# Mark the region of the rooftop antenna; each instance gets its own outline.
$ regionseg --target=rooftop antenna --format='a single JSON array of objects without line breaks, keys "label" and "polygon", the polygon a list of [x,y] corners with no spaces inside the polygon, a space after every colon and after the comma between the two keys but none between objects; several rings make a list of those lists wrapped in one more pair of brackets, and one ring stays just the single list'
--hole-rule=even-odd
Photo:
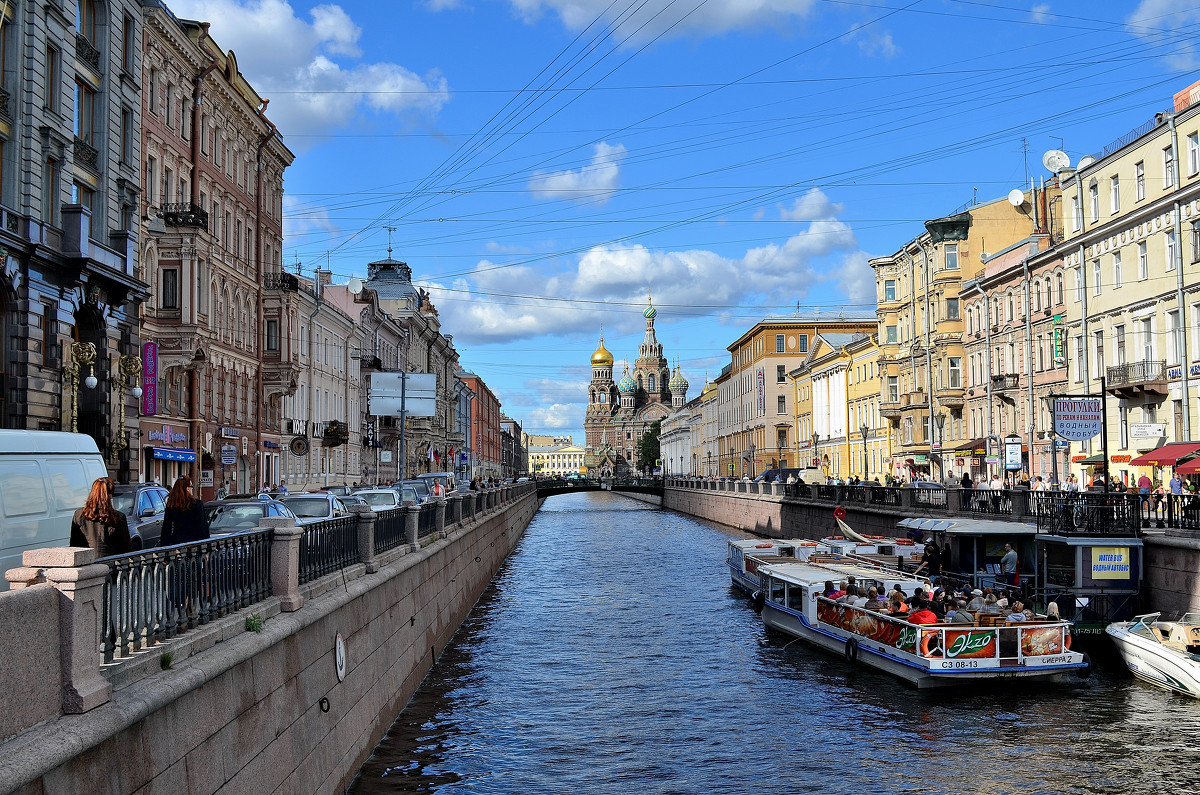
[{"label": "rooftop antenna", "polygon": [[1029,145],[1026,137],[1022,137],[1021,140],[1025,173],[1025,182],[1029,182],[1028,156],[1029,150]]},{"label": "rooftop antenna", "polygon": [[388,244],[387,251],[389,260],[390,259],[393,251],[392,244],[392,233],[396,231],[397,227],[385,225],[383,228],[388,231]]}]

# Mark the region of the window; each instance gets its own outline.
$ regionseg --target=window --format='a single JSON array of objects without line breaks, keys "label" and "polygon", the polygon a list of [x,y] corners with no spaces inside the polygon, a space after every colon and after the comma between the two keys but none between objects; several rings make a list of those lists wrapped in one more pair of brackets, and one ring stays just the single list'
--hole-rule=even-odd
[{"label": "window", "polygon": [[786,414],[786,397],[783,395],[779,395],[777,398],[777,414]]},{"label": "window", "polygon": [[957,243],[952,243],[944,245],[943,256],[944,269],[949,270],[955,270],[959,269],[958,251],[958,247]]},{"label": "window", "polygon": [[886,376],[887,386],[887,401],[890,403],[898,403],[900,398],[899,395],[899,389],[898,376]]},{"label": "window", "polygon": [[171,82],[166,85],[165,100],[165,108],[164,113],[165,123],[168,129],[174,129],[175,117],[174,106],[175,96],[174,86]]},{"label": "window", "polygon": [[889,279],[884,281],[884,300],[890,302],[896,300],[896,281],[893,279]]},{"label": "window", "polygon": [[1120,210],[1119,175],[1112,175],[1110,178],[1110,214],[1117,214]]},{"label": "window", "polygon": [[1093,261],[1092,265],[1093,287],[1093,295],[1100,295],[1102,291],[1102,274],[1100,261],[1098,259]]},{"label": "window", "polygon": [[149,71],[149,76],[146,87],[148,94],[148,107],[151,113],[158,114],[157,92],[158,82],[158,70],[152,67]]},{"label": "window", "polygon": [[897,343],[897,326],[893,324],[885,326],[885,339],[886,343]]},{"label": "window", "polygon": [[45,108],[58,112],[60,104],[61,52],[53,46],[46,46],[46,86]]},{"label": "window", "polygon": [[1008,293],[1006,296],[1006,318],[1009,322],[1013,321],[1015,317],[1014,302],[1014,298],[1012,293]]},{"label": "window", "polygon": [[1200,170],[1200,132],[1195,132],[1187,136],[1188,175],[1196,175]]},{"label": "window", "polygon": [[1083,213],[1081,199],[1079,195],[1072,195],[1072,207],[1073,231],[1081,231],[1083,224]]},{"label": "window", "polygon": [[1039,283],[1035,283],[1031,289],[1032,311],[1036,312],[1041,309],[1041,292]]},{"label": "window", "polygon": [[1082,335],[1076,335],[1073,337],[1074,347],[1074,363],[1075,381],[1080,383],[1083,379],[1083,352],[1084,354]]},{"label": "window", "polygon": [[78,0],[76,20],[76,31],[84,36],[94,46],[97,42],[96,31],[97,21],[94,0]]},{"label": "window", "polygon": [[1103,330],[1097,330],[1093,332],[1093,347],[1095,366],[1098,371],[1102,372],[1105,364],[1104,353],[1104,334]]},{"label": "window", "polygon": [[93,143],[96,95],[94,91],[80,80],[75,81],[75,100],[74,135],[89,145]]},{"label": "window", "polygon": [[276,319],[268,319],[266,322],[266,349],[270,351],[279,351],[279,321]]},{"label": "window", "polygon": [[1084,290],[1083,269],[1081,265],[1074,268],[1075,282],[1075,302],[1082,302],[1084,295]]},{"label": "window", "polygon": [[1167,229],[1164,233],[1165,239],[1166,261],[1165,270],[1169,272],[1175,270],[1176,260],[1176,235],[1174,229]]},{"label": "window", "polygon": [[1138,255],[1138,276],[1139,280],[1146,280],[1148,277],[1148,260],[1147,245],[1145,241],[1138,243],[1137,247]]},{"label": "window", "polygon": [[961,372],[962,369],[960,357],[948,357],[948,384],[949,388],[956,389],[961,388],[962,383]]},{"label": "window", "polygon": [[786,379],[785,365],[777,365],[777,383],[784,383]]},{"label": "window", "polygon": [[123,164],[132,164],[134,161],[133,116],[132,110],[126,107],[122,107],[121,116],[121,142],[120,159]]},{"label": "window", "polygon": [[1119,446],[1122,450],[1128,447],[1129,438],[1128,417],[1128,409],[1123,403],[1118,407],[1119,417]]},{"label": "window", "polygon": [[776,347],[776,353],[785,353],[785,335],[780,334],[775,337]]},{"label": "window", "polygon": [[1163,179],[1164,189],[1168,189],[1174,187],[1174,157],[1173,146],[1169,146],[1163,149]]},{"label": "window", "polygon": [[1135,199],[1138,201],[1144,200],[1146,195],[1145,186],[1145,166],[1144,162],[1140,161],[1135,164]]},{"label": "window", "polygon": [[172,268],[164,268],[161,273],[161,300],[160,304],[162,309],[179,309],[179,298],[178,269]]},{"label": "window", "polygon": [[1153,319],[1149,317],[1139,320],[1142,349],[1142,361],[1153,361],[1155,358],[1155,346],[1153,334]]},{"label": "window", "polygon": [[1098,220],[1099,214],[1099,200],[1098,185],[1096,180],[1093,178],[1089,184],[1088,192],[1089,200],[1089,213],[1091,221],[1094,223]]},{"label": "window", "polygon": [[1055,276],[1056,288],[1055,286],[1056,294],[1056,304],[1060,305],[1065,303],[1064,286],[1065,279],[1062,273],[1057,273]]},{"label": "window", "polygon": [[808,351],[808,337],[802,334],[798,338],[798,349],[800,353],[804,353]]},{"label": "window", "polygon": [[1117,289],[1121,287],[1123,282],[1122,271],[1122,258],[1120,250],[1113,252],[1113,288]]},{"label": "window", "polygon": [[155,157],[147,157],[145,173],[146,198],[148,203],[153,206],[156,202],[156,193],[155,189],[156,183],[156,175],[157,163]]},{"label": "window", "polygon": [[1168,330],[1166,338],[1167,358],[1168,363],[1177,363],[1182,361],[1183,342],[1182,329],[1180,321],[1180,312],[1176,310],[1171,310],[1166,315]]},{"label": "window", "polygon": [[959,298],[948,298],[946,301],[946,315],[947,319],[959,319]]},{"label": "window", "polygon": [[134,19],[127,14],[123,16],[122,27],[122,68],[126,74],[132,74],[134,68],[136,40],[136,31]]},{"label": "window", "polygon": [[96,213],[95,200],[95,192],[85,185],[78,182],[73,182],[71,188],[71,203],[88,208],[90,214],[94,217]]},{"label": "window", "polygon": [[[1114,326],[1115,356],[1115,364],[1119,366],[1126,364],[1127,360],[1126,353],[1126,337],[1124,324]],[[1103,364],[1102,361],[1097,364]]]},{"label": "window", "polygon": [[41,206],[41,220],[51,226],[55,225],[58,187],[58,164],[53,158],[47,158],[43,163],[42,183],[43,187]]}]

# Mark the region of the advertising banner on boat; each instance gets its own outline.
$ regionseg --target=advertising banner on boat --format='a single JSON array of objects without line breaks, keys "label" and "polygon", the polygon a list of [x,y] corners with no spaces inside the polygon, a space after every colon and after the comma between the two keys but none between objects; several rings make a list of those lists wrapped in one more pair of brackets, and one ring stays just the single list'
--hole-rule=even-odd
[{"label": "advertising banner on boat", "polygon": [[1093,580],[1107,580],[1115,579],[1126,580],[1130,578],[1130,549],[1126,547],[1091,547],[1091,576]]},{"label": "advertising banner on boat", "polygon": [[991,658],[997,656],[996,633],[991,630],[946,630],[944,634],[944,656],[949,659]]},{"label": "advertising banner on boat", "polygon": [[1058,654],[1064,651],[1063,634],[1063,627],[1058,626],[1021,629],[1021,648],[1023,656],[1038,656]]}]

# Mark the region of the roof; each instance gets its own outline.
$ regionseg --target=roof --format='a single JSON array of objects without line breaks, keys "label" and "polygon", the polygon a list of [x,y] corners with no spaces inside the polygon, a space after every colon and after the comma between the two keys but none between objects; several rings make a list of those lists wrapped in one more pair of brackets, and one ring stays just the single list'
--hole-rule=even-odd
[{"label": "roof", "polygon": [[1037,525],[1020,522],[1010,522],[994,520],[968,519],[938,519],[917,517],[904,519],[899,522],[899,526],[929,532],[939,532],[951,535],[993,535],[1028,536],[1037,534]]}]

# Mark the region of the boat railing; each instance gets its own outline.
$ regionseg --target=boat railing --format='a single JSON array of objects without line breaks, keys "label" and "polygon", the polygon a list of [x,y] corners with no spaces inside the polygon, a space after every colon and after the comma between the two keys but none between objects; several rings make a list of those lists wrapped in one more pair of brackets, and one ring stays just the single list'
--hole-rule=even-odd
[{"label": "boat railing", "polygon": [[1038,658],[1033,664],[1047,663],[1047,655],[1062,655],[1070,650],[1070,628],[1066,622],[1036,620],[989,626],[977,626],[973,624],[912,624],[900,618],[836,602],[823,597],[817,597],[817,613],[819,621],[886,646],[929,660],[930,666],[942,669],[956,669],[1021,666],[1027,658]]}]

